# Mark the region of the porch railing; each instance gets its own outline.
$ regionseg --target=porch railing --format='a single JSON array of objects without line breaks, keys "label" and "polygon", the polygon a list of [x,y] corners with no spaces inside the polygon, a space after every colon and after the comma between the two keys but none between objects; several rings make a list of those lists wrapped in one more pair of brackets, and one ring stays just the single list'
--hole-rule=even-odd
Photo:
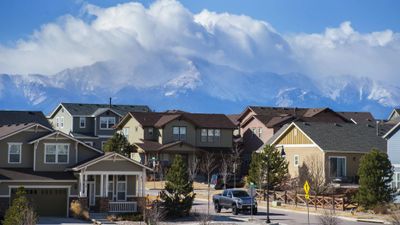
[{"label": "porch railing", "polygon": [[130,212],[137,212],[137,202],[109,202],[109,212],[127,213]]}]

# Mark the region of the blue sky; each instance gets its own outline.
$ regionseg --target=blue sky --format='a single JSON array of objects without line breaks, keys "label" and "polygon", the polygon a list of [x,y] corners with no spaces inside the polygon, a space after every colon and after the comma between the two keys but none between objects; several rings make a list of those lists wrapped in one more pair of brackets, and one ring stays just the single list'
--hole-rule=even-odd
[{"label": "blue sky", "polygon": [[[318,32],[322,31],[327,27],[333,27],[337,26],[344,21],[351,21],[353,27],[362,32],[370,32],[380,30],[390,29],[397,32],[400,30],[400,1],[394,0],[375,1],[373,0],[341,0],[331,1],[309,0],[231,0],[184,0],[180,2],[187,8],[196,13],[205,8],[211,11],[222,12],[228,12],[234,14],[245,14],[253,18],[267,21],[281,33]],[[25,38],[42,25],[55,20],[62,15],[69,14],[76,16],[80,16],[82,5],[85,3],[93,4],[104,7],[108,7],[118,3],[129,2],[124,0],[90,0],[86,1],[80,0],[2,0],[0,4],[0,43],[4,45],[10,45],[20,38]],[[140,2],[147,6],[153,2],[144,0]]]}]

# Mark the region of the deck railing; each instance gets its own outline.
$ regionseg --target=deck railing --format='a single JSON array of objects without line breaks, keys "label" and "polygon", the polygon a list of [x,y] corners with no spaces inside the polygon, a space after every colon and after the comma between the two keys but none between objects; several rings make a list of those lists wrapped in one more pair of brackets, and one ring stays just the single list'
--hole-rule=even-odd
[{"label": "deck railing", "polygon": [[130,212],[137,212],[137,202],[109,202],[109,212],[127,213]]}]

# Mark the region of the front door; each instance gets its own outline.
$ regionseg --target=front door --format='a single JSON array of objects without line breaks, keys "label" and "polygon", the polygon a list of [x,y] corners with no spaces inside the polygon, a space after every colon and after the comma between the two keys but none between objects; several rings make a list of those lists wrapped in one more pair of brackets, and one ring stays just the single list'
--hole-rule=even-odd
[{"label": "front door", "polygon": [[89,202],[89,206],[95,206],[95,182],[89,182],[88,185],[88,190],[87,188],[88,192]]}]

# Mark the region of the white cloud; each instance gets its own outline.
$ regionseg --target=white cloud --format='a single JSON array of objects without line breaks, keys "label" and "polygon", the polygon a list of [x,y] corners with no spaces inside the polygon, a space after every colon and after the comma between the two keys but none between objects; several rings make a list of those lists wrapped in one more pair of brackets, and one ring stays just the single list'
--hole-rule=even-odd
[{"label": "white cloud", "polygon": [[139,3],[126,3],[107,8],[102,8],[92,5],[85,5],[83,17],[64,16],[55,22],[45,24],[33,33],[30,38],[17,41],[13,47],[0,45],[0,73],[25,74],[39,73],[52,75],[65,69],[90,65],[98,62],[111,61],[120,80],[115,85],[128,82],[147,87],[163,84],[183,86],[190,89],[201,82],[192,62],[196,60],[208,61],[212,64],[231,67],[236,70],[249,72],[260,71],[279,73],[298,72],[320,77],[336,75],[345,75],[366,76],[375,80],[395,80],[400,70],[400,35],[390,30],[367,33],[359,33],[346,21],[336,28],[327,28],[323,33],[282,35],[268,23],[243,15],[234,15],[226,13],[216,13],[205,10],[195,15],[175,0],[157,1],[148,8]]}]

